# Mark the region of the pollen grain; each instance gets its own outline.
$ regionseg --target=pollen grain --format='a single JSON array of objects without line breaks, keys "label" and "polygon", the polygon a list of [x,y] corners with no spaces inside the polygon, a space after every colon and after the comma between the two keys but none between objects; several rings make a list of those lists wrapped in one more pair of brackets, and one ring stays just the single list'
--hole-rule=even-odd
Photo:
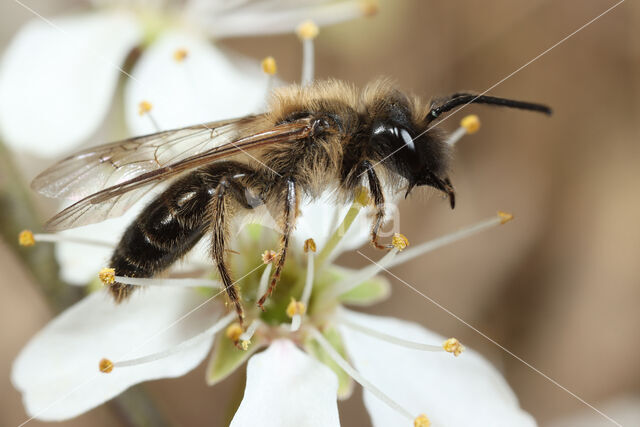
[{"label": "pollen grain", "polygon": [[33,233],[29,230],[24,230],[19,233],[18,239],[20,247],[21,246],[27,247],[34,246],[36,242]]},{"label": "pollen grain", "polygon": [[100,360],[99,364],[99,368],[100,372],[105,373],[109,373],[113,371],[114,365],[112,361],[106,358],[104,358]]},{"label": "pollen grain", "polygon": [[427,416],[423,414],[420,415],[414,419],[414,427],[430,427],[431,423]]},{"label": "pollen grain", "polygon": [[447,352],[451,353],[456,357],[460,355],[464,350],[464,346],[455,338],[451,338],[447,339],[443,344],[443,349]]},{"label": "pollen grain", "polygon": [[98,274],[98,276],[101,282],[106,286],[113,284],[115,281],[115,269],[113,268],[102,268]]}]

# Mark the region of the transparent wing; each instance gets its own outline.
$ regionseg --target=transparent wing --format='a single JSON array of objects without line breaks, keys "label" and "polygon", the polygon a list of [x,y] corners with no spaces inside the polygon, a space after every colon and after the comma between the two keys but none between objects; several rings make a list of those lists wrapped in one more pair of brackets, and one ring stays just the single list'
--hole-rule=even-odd
[{"label": "transparent wing", "polygon": [[[300,141],[310,136],[313,130],[313,125],[309,119],[304,119],[291,123],[287,123],[261,130],[256,130],[256,121],[252,120],[241,125],[236,122],[232,129],[222,133],[225,143],[220,143],[214,131],[208,130],[209,143],[198,142],[190,148],[190,155],[172,152],[168,157],[162,152],[165,157],[159,156],[155,150],[143,156],[137,154],[130,154],[123,156],[119,163],[105,162],[91,152],[93,166],[101,168],[97,172],[107,177],[107,184],[113,180],[115,174],[118,181],[115,185],[106,186],[103,178],[90,182],[91,189],[95,189],[97,185],[102,185],[102,189],[85,197],[67,208],[52,218],[45,226],[50,230],[60,230],[95,223],[113,217],[121,215],[147,192],[156,185],[185,172],[230,156],[252,151],[276,143]],[[74,161],[85,154],[82,153],[64,160],[58,165]],[[111,144],[102,148],[112,146],[119,152],[121,146],[133,140],[128,140],[118,145]],[[91,170],[83,172],[86,180],[93,180]],[[68,172],[74,175],[73,183],[80,179],[74,170]],[[83,191],[87,191],[85,184],[74,184]],[[133,169],[127,170],[130,163],[137,165]],[[68,180],[64,174],[58,178],[63,181]],[[104,163],[108,163],[107,172],[103,170]],[[233,132],[234,136],[230,136],[227,132]],[[54,166],[50,171],[54,171],[58,168]]]},{"label": "transparent wing", "polygon": [[55,198],[64,198],[76,201],[109,187],[115,186],[167,165],[202,153],[231,142],[239,133],[248,131],[250,127],[257,125],[263,116],[252,116],[239,119],[208,123],[167,131],[90,148],[62,160],[36,177],[32,183],[32,188],[45,196]]}]

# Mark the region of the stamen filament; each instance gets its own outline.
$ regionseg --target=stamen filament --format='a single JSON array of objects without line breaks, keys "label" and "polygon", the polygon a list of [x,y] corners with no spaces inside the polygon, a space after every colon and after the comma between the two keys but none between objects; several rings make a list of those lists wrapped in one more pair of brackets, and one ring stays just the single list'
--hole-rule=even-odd
[{"label": "stamen filament", "polygon": [[217,289],[221,288],[221,284],[218,281],[200,278],[137,278],[122,276],[115,276],[115,281],[123,284],[137,286],[161,286],[184,287],[204,287]]},{"label": "stamen filament", "polygon": [[446,141],[449,146],[454,146],[464,135],[468,134],[472,134],[478,131],[480,127],[480,122],[478,116],[474,115],[468,115],[463,118],[460,123],[460,127],[450,134]]},{"label": "stamen filament", "polygon": [[300,314],[295,314],[292,318],[292,320],[290,330],[292,332],[296,332],[300,328],[302,321],[302,315]]},{"label": "stamen filament", "polygon": [[271,274],[272,268],[273,263],[268,263],[261,276],[257,295],[264,295],[266,292],[269,283],[269,279]]},{"label": "stamen filament", "polygon": [[261,65],[263,72],[267,75],[266,94],[265,98],[267,98],[272,91],[274,87],[275,82],[274,82],[277,71],[277,64],[275,60],[272,56],[268,56],[261,61]]},{"label": "stamen filament", "polygon": [[306,275],[305,284],[301,298],[301,302],[306,306],[308,306],[312,290],[314,278],[314,254],[311,250],[307,254],[307,270]]},{"label": "stamen filament", "polygon": [[442,345],[430,345],[412,341],[402,339],[392,335],[386,334],[348,320],[345,315],[341,315],[336,319],[344,325],[350,328],[384,341],[404,347],[422,351],[437,352],[446,352]]},{"label": "stamen filament", "polygon": [[249,326],[246,330],[246,331],[241,334],[239,338],[240,341],[250,341],[259,326],[260,326],[261,322],[259,319],[255,319]]},{"label": "stamen filament", "polygon": [[[316,250],[316,245],[313,239],[306,239],[304,246],[304,250],[307,254],[307,268],[305,282],[300,303],[305,311],[308,306],[312,290],[314,278],[314,253]],[[291,332],[297,331],[301,325],[303,316],[307,313],[303,312],[301,313],[297,313],[292,316]]]},{"label": "stamen filament", "polygon": [[309,328],[310,332],[314,338],[337,365],[342,369],[364,388],[397,412],[409,420],[413,421],[415,417],[406,409],[396,402],[367,380],[344,359],[333,347],[318,330],[314,328]]},{"label": "stamen filament", "polygon": [[511,219],[508,214],[499,212],[497,216],[483,221],[450,234],[426,242],[406,250],[398,255],[396,249],[389,252],[378,262],[361,269],[352,276],[345,279],[333,286],[327,295],[329,299],[337,297],[349,291],[377,274],[384,269],[389,269],[419,256],[479,233],[486,230],[504,223]]},{"label": "stamen filament", "polygon": [[205,339],[213,336],[223,329],[236,318],[235,312],[232,312],[223,317],[206,330],[197,335],[178,344],[166,350],[141,357],[112,363],[114,368],[123,367],[134,366],[159,360],[180,352],[187,348],[199,343]]},{"label": "stamen filament", "polygon": [[496,216],[449,234],[421,244],[406,250],[388,263],[384,268],[391,268],[424,254],[442,247],[456,242],[494,227],[505,223],[505,215],[499,212]]},{"label": "stamen filament", "polygon": [[139,115],[142,116],[147,116],[155,130],[158,132],[160,131],[160,128],[157,122],[151,113],[153,106],[150,102],[146,101],[141,101],[139,104]]},{"label": "stamen filament", "polygon": [[332,253],[344,237],[356,218],[361,209],[369,204],[370,200],[368,192],[363,186],[358,191],[351,206],[340,224],[331,236],[318,255],[317,260],[317,265],[319,269],[330,257]]},{"label": "stamen filament", "polygon": [[465,128],[461,126],[458,128],[453,132],[449,135],[446,141],[446,145],[453,146],[467,133]]},{"label": "stamen filament", "polygon": [[311,84],[314,79],[314,40],[317,36],[319,31],[317,26],[313,21],[307,20],[299,25],[297,29],[297,34],[302,41],[303,51],[301,83],[304,86]]},{"label": "stamen filament", "polygon": [[36,243],[37,242],[47,242],[56,243],[60,242],[81,244],[95,246],[105,247],[110,248],[114,248],[114,244],[108,242],[85,238],[66,235],[67,234],[55,233],[51,234],[47,233],[36,233],[32,235]]}]

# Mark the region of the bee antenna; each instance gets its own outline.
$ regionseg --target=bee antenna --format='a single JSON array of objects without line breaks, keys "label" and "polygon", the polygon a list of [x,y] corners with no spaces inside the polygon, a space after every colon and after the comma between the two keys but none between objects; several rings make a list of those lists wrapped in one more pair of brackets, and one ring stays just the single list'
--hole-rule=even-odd
[{"label": "bee antenna", "polygon": [[433,107],[428,114],[426,119],[428,123],[443,114],[459,106],[473,103],[499,106],[526,110],[544,113],[548,115],[552,114],[551,108],[545,105],[496,97],[481,95],[476,95],[468,93],[455,93],[444,100],[437,106]]}]

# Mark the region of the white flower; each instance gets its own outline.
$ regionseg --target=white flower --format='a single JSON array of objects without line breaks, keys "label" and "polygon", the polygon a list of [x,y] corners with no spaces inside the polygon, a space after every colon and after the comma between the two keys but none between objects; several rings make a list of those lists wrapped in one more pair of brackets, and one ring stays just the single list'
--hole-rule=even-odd
[{"label": "white flower", "polygon": [[[338,426],[337,399],[349,397],[355,380],[365,388],[364,400],[374,425],[443,425],[501,425],[528,426],[536,423],[519,408],[516,398],[495,368],[471,350],[455,360],[446,351],[459,355],[461,348],[456,339],[445,340],[420,326],[395,319],[360,314],[346,309],[342,305],[369,305],[389,296],[389,284],[377,273],[443,245],[505,221],[501,216],[472,227],[399,253],[404,239],[379,261],[357,272],[331,264],[341,251],[358,247],[368,239],[370,221],[361,211],[363,193],[350,208],[334,209],[326,199],[304,204],[281,281],[262,314],[254,304],[268,281],[272,265],[254,267],[262,250],[277,247],[277,233],[264,228],[244,230],[233,241],[238,254],[229,258],[245,299],[248,328],[244,332],[217,298],[223,291],[206,294],[189,286],[220,288],[220,283],[207,279],[127,279],[131,285],[148,285],[146,290],[134,293],[128,302],[116,306],[103,291],[93,293],[54,319],[27,344],[14,363],[11,382],[22,392],[27,413],[41,420],[63,420],[76,416],[116,396],[133,384],[152,379],[181,376],[202,362],[213,346],[206,379],[212,386],[248,360],[246,390],[231,426]],[[128,127],[136,134],[151,132],[160,124],[166,128],[249,113],[262,104],[267,82],[255,63],[238,61],[207,43],[203,36],[224,36],[289,31],[307,17],[320,24],[336,22],[370,11],[371,1],[324,0],[223,2],[191,0],[181,12],[163,16],[146,1],[132,2],[96,1],[100,12],[53,20],[53,27],[34,21],[14,39],[0,71],[0,128],[13,148],[35,152],[41,156],[58,155],[88,138],[103,120],[118,80],[117,72],[105,65],[122,64],[134,45],[146,47],[125,84],[125,109]],[[135,209],[123,217],[55,236],[37,235],[35,240],[70,240],[90,237],[102,244],[88,250],[86,242],[57,245],[65,280],[85,284],[107,260],[119,231],[136,213]],[[305,240],[313,237],[319,251],[301,251]],[[346,220],[348,209],[357,216],[354,224]],[[305,42],[305,59],[313,47]],[[27,67],[48,72],[23,72]],[[140,101],[146,114],[138,114]]]},{"label": "white flower", "polygon": [[[264,314],[250,304],[269,275],[271,263],[259,274],[254,267],[261,251],[277,241],[277,234],[268,229],[247,230],[236,238],[239,255],[230,258],[246,300],[249,329],[239,336],[233,336],[235,313],[226,313],[221,302],[189,289],[177,289],[169,285],[186,285],[179,279],[146,279],[144,284],[161,284],[136,293],[130,302],[116,307],[102,291],[94,293],[63,313],[32,339],[15,361],[12,378],[14,384],[22,393],[29,414],[44,420],[63,420],[82,413],[111,398],[133,384],[150,379],[182,375],[200,364],[214,342],[214,350],[207,369],[207,381],[214,385],[248,360],[245,393],[231,426],[339,426],[337,399],[349,397],[353,379],[365,386],[364,402],[375,426],[409,425],[422,413],[435,425],[495,425],[524,426],[535,425],[533,419],[519,408],[517,400],[498,371],[474,351],[467,351],[457,358],[443,351],[443,338],[417,325],[395,319],[361,314],[343,308],[342,304],[368,305],[388,296],[388,282],[374,275],[384,266],[391,266],[438,247],[502,222],[503,217],[497,217],[470,228],[399,253],[394,249],[374,266],[355,271],[321,263],[324,246],[318,246],[318,254],[300,252],[303,234],[292,244],[290,257],[283,277]],[[311,277],[312,295],[306,300],[298,328],[286,323],[285,308],[291,297],[304,300],[297,277]],[[330,205],[315,203],[312,211],[321,218],[333,217]],[[367,238],[367,232],[360,231],[351,237],[360,243]],[[238,350],[229,337],[246,346],[246,351]],[[322,235],[331,235],[329,227],[315,230]],[[365,223],[367,219],[361,212],[356,219]],[[211,284],[206,279],[198,284]]]},{"label": "white flower", "polygon": [[[99,128],[109,111],[119,80],[123,78],[125,114],[130,129],[135,136],[155,130],[149,118],[138,115],[139,102],[150,101],[156,122],[167,128],[238,116],[254,112],[262,106],[268,80],[255,62],[222,50],[208,42],[209,38],[291,32],[305,19],[312,19],[319,25],[331,24],[355,18],[369,12],[373,6],[368,2],[349,0],[301,0],[296,2],[265,0],[234,2],[224,0],[160,1],[108,1],[94,1],[94,11],[48,19],[34,18],[19,31],[5,52],[0,71],[0,132],[4,142],[14,150],[25,151],[40,157],[57,157],[70,151],[89,139]],[[134,47],[141,50],[141,56],[129,72],[125,60],[135,57]]]}]

